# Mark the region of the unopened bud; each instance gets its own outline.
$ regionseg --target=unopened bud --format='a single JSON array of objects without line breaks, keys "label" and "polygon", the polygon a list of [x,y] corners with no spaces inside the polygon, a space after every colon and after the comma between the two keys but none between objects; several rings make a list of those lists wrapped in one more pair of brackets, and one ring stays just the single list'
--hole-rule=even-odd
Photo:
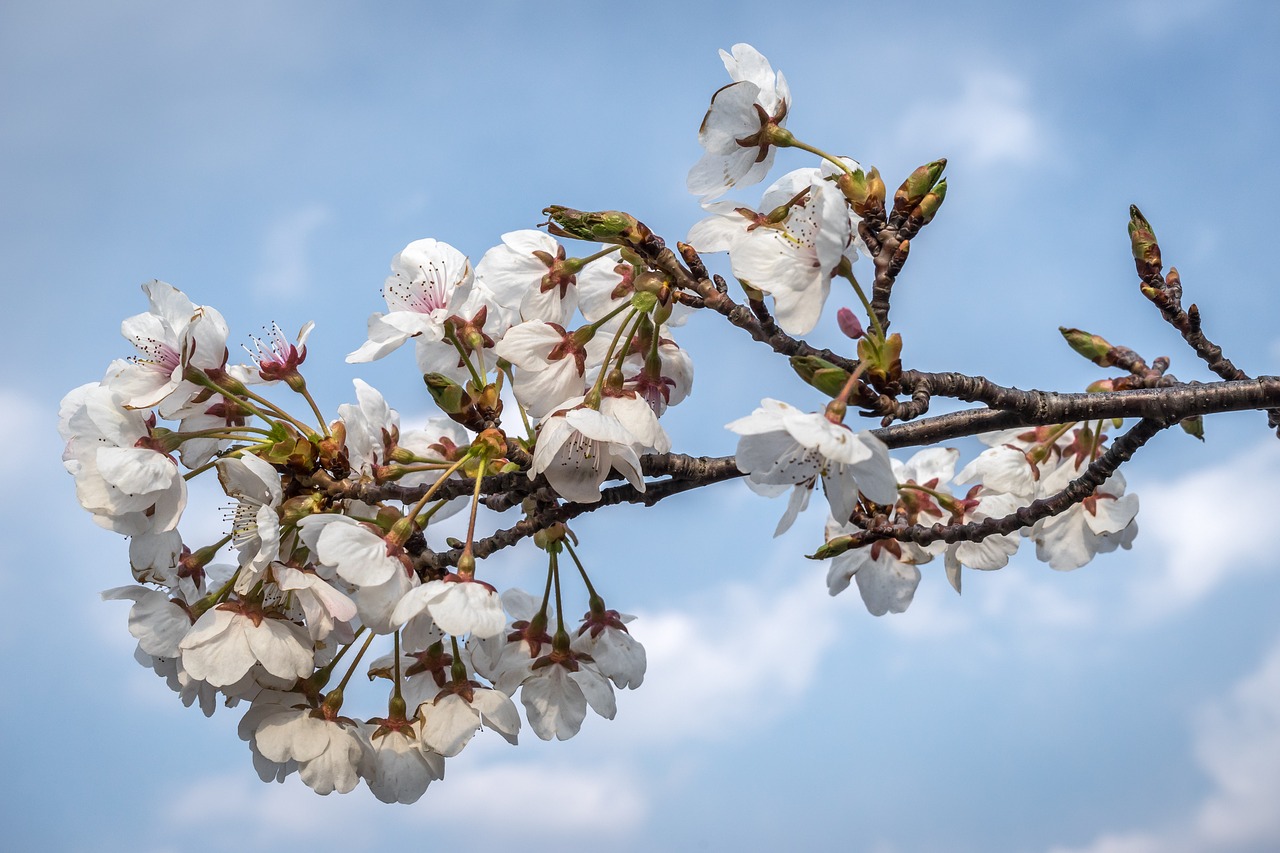
[{"label": "unopened bud", "polygon": [[497,459],[505,455],[507,443],[505,435],[498,429],[490,428],[482,431],[472,442],[471,446],[482,459]]},{"label": "unopened bud", "polygon": [[946,159],[942,158],[918,167],[900,186],[895,193],[893,213],[905,216],[916,207],[935,186],[946,164]]},{"label": "unopened bud", "polygon": [[829,397],[833,398],[839,395],[848,381],[849,372],[822,358],[815,356],[792,356],[789,361],[796,373],[807,383]]},{"label": "unopened bud", "polygon": [[919,218],[922,226],[932,221],[945,199],[947,187],[947,182],[944,178],[936,184],[925,196],[912,212],[912,218]]},{"label": "unopened bud", "polygon": [[472,401],[470,396],[464,388],[456,382],[441,373],[430,373],[423,376],[424,381],[434,401],[447,414],[457,414],[469,407]]},{"label": "unopened bud", "polygon": [[837,315],[838,325],[842,333],[851,339],[855,340],[862,337],[865,332],[856,314],[850,309],[843,307],[838,310]]},{"label": "unopened bud", "polygon": [[1132,253],[1140,275],[1144,279],[1153,274],[1158,274],[1162,266],[1160,250],[1151,226],[1137,207],[1131,204],[1128,229],[1131,239]]},{"label": "unopened bud", "polygon": [[828,541],[821,546],[811,555],[807,555],[808,559],[823,560],[838,556],[848,551],[852,544],[852,534],[848,534],[834,538]]},{"label": "unopened bud", "polygon": [[835,183],[849,202],[852,208],[857,212],[866,205],[869,195],[869,189],[867,175],[860,169],[856,169],[852,175],[842,171],[836,178]]},{"label": "unopened bud", "polygon": [[1112,354],[1114,347],[1102,337],[1074,328],[1059,327],[1059,331],[1073,350],[1100,367],[1112,367],[1115,363]]},{"label": "unopened bud", "polygon": [[567,237],[635,248],[651,240],[654,236],[648,227],[629,214],[619,211],[584,212],[558,205],[553,205],[544,209],[543,213],[549,216],[548,230],[553,236]]},{"label": "unopened bud", "polygon": [[868,195],[866,205],[868,211],[875,210],[883,211],[887,195],[887,189],[877,168],[873,166],[867,174]]}]

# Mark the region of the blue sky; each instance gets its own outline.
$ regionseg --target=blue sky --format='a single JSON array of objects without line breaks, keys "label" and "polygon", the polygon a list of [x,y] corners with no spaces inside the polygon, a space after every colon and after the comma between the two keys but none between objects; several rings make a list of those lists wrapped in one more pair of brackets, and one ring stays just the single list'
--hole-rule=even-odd
[{"label": "blue sky", "polygon": [[[138,284],[159,277],[225,312],[238,342],[275,320],[289,331],[315,319],[308,376],[326,409],[350,400],[356,375],[379,387],[408,423],[428,413],[409,353],[357,368],[341,358],[360,343],[390,258],[411,239],[435,236],[478,258],[506,231],[534,226],[547,203],[628,210],[674,241],[700,216],[683,176],[699,155],[695,132],[711,95],[726,79],[715,50],[747,40],[787,74],[795,97],[788,127],[804,140],[878,166],[891,186],[917,164],[946,155],[951,192],[939,217],[916,242],[893,309],[909,367],[973,371],[1016,386],[1078,391],[1098,374],[1060,342],[1057,326],[1082,326],[1151,357],[1168,354],[1179,378],[1210,379],[1137,291],[1124,227],[1130,202],[1143,207],[1211,333],[1246,372],[1271,374],[1280,355],[1272,235],[1276,234],[1279,11],[1269,2],[1111,2],[1102,4],[899,3],[887,14],[868,4],[604,4],[226,3],[202,10],[165,3],[9,2],[0,7],[0,251],[4,256],[3,427],[0,558],[0,729],[7,769],[0,821],[12,850],[225,850],[227,830],[244,851],[320,842],[363,848],[400,842],[552,850],[592,838],[608,850],[717,850],[836,845],[870,851],[1260,851],[1280,848],[1280,597],[1273,498],[1280,447],[1257,412],[1211,419],[1206,443],[1163,434],[1125,470],[1142,503],[1136,547],[1070,573],[1054,573],[1024,550],[1005,571],[969,574],[958,598],[932,563],[909,613],[874,619],[854,596],[827,597],[822,567],[803,559],[822,535],[816,509],[779,540],[767,538],[783,508],[731,483],[643,510],[595,513],[574,528],[609,604],[641,615],[633,627],[651,659],[645,686],[620,697],[616,721],[593,719],[567,744],[478,738],[414,807],[383,806],[364,790],[320,799],[298,783],[260,784],[226,708],[205,720],[133,661],[124,605],[98,601],[99,590],[129,582],[124,545],[77,508],[54,428],[58,398],[128,352],[118,321],[146,307]],[[681,336],[697,367],[693,397],[664,419],[680,451],[731,453],[734,438],[720,427],[770,396],[818,405],[782,361],[701,316]],[[516,548],[484,567],[500,584],[537,585],[537,558]],[[218,533],[222,514],[212,505],[183,532]],[[830,316],[813,339],[837,344]],[[808,161],[781,155],[775,175]]]}]

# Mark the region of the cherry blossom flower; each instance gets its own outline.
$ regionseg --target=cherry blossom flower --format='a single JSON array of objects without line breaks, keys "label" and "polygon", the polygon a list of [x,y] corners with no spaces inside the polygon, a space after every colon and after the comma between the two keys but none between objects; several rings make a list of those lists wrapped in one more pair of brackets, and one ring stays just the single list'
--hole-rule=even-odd
[{"label": "cherry blossom flower", "polygon": [[[827,579],[829,592],[833,597],[849,587],[851,580],[855,581],[865,606],[872,615],[879,616],[889,612],[902,613],[909,607],[921,578],[917,564],[932,560],[932,554],[919,546],[894,540],[882,540],[863,547],[849,550],[831,559]],[[841,524],[829,519],[826,532],[827,539],[856,532],[861,529],[852,524]]]},{"label": "cherry blossom flower", "polygon": [[869,432],[854,432],[842,424],[832,423],[823,413],[805,413],[785,403],[766,398],[752,414],[728,424],[726,428],[740,435],[736,458],[739,469],[747,474],[748,485],[759,493],[775,496],[794,486],[792,500],[775,533],[779,535],[789,528],[805,505],[816,480],[820,478],[834,518],[846,520],[852,516],[859,491],[878,504],[895,505],[899,496],[886,445]]},{"label": "cherry blossom flower", "polygon": [[280,551],[280,524],[278,513],[282,497],[280,475],[273,466],[253,454],[220,459],[217,464],[218,477],[227,495],[238,500],[232,522],[232,545],[240,554],[241,574],[237,581],[236,592],[244,595],[257,583],[267,565],[278,558]]},{"label": "cherry blossom flower", "polygon": [[561,326],[533,319],[513,327],[495,347],[495,352],[517,368],[514,377],[514,392],[518,401],[533,418],[541,418],[560,407],[566,400],[583,395],[589,369],[600,365],[608,345],[608,337],[599,333],[585,344],[581,344]]},{"label": "cherry blossom flower", "polygon": [[[944,554],[945,575],[957,593],[961,592],[961,579],[962,567],[987,571],[1003,568],[1019,547],[1020,538],[1017,532],[1005,534],[994,534],[977,541],[964,540],[947,545]],[[1011,494],[991,491],[981,486],[974,486],[960,503],[963,510],[951,516],[950,523],[957,524],[980,522],[989,518],[1001,518],[1014,512],[1020,504],[1018,498]]]},{"label": "cherry blossom flower", "polygon": [[566,740],[577,734],[585,718],[587,706],[606,719],[612,719],[616,714],[616,702],[610,682],[590,660],[571,651],[554,652],[534,663],[531,673],[521,684],[520,695],[530,726],[542,740]]},{"label": "cherry blossom flower", "polygon": [[450,574],[445,579],[428,581],[407,593],[396,606],[390,618],[394,624],[403,625],[419,613],[427,611],[436,625],[443,631],[456,637],[472,634],[479,637],[490,637],[501,633],[506,621],[500,598],[490,584]]},{"label": "cherry blossom flower", "polygon": [[381,802],[408,804],[416,802],[425,792],[431,782],[443,779],[445,768],[444,757],[424,746],[422,735],[422,722],[418,720],[408,721],[403,726],[391,726],[384,719],[379,726],[373,720],[363,726],[363,733],[369,744],[369,749],[364,752],[364,761],[358,769],[360,776],[365,779],[371,791]]},{"label": "cherry blossom flower", "polygon": [[307,631],[313,642],[320,642],[330,635],[339,623],[348,623],[357,615],[357,607],[353,600],[339,591],[313,571],[300,570],[281,563],[274,563],[271,567],[271,573],[279,589],[293,595],[304,614]]},{"label": "cherry blossom flower", "polygon": [[464,254],[446,243],[428,238],[412,242],[391,261],[392,274],[384,282],[383,293],[389,312],[371,314],[368,323],[368,342],[346,357],[349,363],[362,363],[380,359],[401,346],[408,339],[418,337],[437,342],[443,338],[445,321],[459,310],[471,290],[474,276],[470,263]]},{"label": "cherry blossom flower", "polygon": [[338,576],[349,583],[362,587],[376,586],[385,583],[398,573],[412,573],[412,567],[403,549],[390,543],[374,528],[348,516],[336,514],[319,514],[305,517],[297,523],[303,541],[312,551],[318,563],[333,568]]},{"label": "cherry blossom flower", "polygon": [[511,696],[531,673],[533,664],[550,650],[552,639],[546,630],[551,613],[539,615],[540,602],[522,589],[511,588],[501,594],[504,607],[513,619],[505,632],[494,637],[484,638],[472,637],[467,644],[470,660],[476,672],[491,681],[498,690]]},{"label": "cherry blossom flower", "polygon": [[549,234],[538,230],[526,229],[503,234],[501,244],[488,250],[477,266],[476,275],[501,303],[519,305],[519,315],[524,321],[539,320],[564,326],[572,316],[578,301],[575,266],[566,264],[566,250]]},{"label": "cherry blossom flower", "polygon": [[192,628],[193,620],[186,602],[178,598],[174,598],[169,591],[133,585],[102,591],[102,600],[115,600],[128,599],[134,602],[129,614],[128,627],[130,633],[138,642],[139,649],[144,653],[153,657],[164,658],[178,657],[180,642]]},{"label": "cherry blossom flower", "polygon": [[[1036,545],[1037,558],[1048,563],[1051,568],[1062,571],[1072,570],[1088,563],[1097,553],[1108,553],[1119,547],[1129,548],[1137,532],[1135,518],[1139,508],[1138,495],[1125,494],[1126,484],[1122,473],[1116,472],[1095,490],[1094,494],[1063,512],[1037,522],[1030,534]],[[1059,491],[1069,482],[1074,466],[1064,465],[1043,485],[1045,490]]]},{"label": "cherry blossom flower", "polygon": [[745,186],[759,182],[771,168],[775,149],[767,136],[770,125],[784,126],[790,106],[790,89],[781,72],[775,72],[764,57],[749,44],[733,45],[732,53],[720,51],[720,55],[733,82],[716,92],[699,131],[699,141],[706,153],[689,172],[687,186],[692,194],[712,198],[737,185]]},{"label": "cherry blossom flower", "polygon": [[442,689],[434,699],[421,705],[417,710],[423,722],[421,734],[424,744],[447,758],[458,755],[480,728],[487,725],[514,746],[517,742],[520,720],[514,704],[507,695],[497,690],[482,687],[471,681],[461,685],[451,684]]},{"label": "cherry blossom flower", "polygon": [[639,687],[643,681],[647,665],[645,649],[627,630],[626,624],[634,620],[634,616],[622,614],[615,610],[588,611],[572,642],[572,650],[579,655],[587,655],[593,660],[600,673],[611,680],[618,689]]},{"label": "cherry blossom flower", "polygon": [[309,320],[301,328],[294,343],[289,342],[278,325],[274,325],[267,341],[253,337],[256,352],[250,353],[254,363],[254,369],[234,368],[229,371],[235,378],[247,384],[254,380],[269,383],[285,381],[292,385],[301,380],[297,368],[305,361],[307,353],[306,343],[316,323]]},{"label": "cherry blossom flower", "polygon": [[251,604],[228,602],[208,610],[199,618],[180,644],[183,666],[192,677],[220,687],[236,683],[258,664],[269,674],[287,680],[308,677],[314,670],[313,646],[303,627]]},{"label": "cherry blossom flower", "polygon": [[158,405],[166,417],[186,404],[201,388],[184,378],[188,366],[207,371],[220,369],[226,364],[228,328],[221,314],[210,306],[195,306],[182,292],[165,282],[151,281],[142,286],[151,304],[150,311],[123,320],[121,331],[139,350],[140,356],[122,368],[108,383],[121,395],[124,405],[130,408],[150,408]]},{"label": "cherry blossom flower", "polygon": [[[618,417],[593,409],[580,406],[581,400],[576,398],[565,402],[565,407],[544,420],[540,427],[530,473],[531,478],[544,473],[551,486],[566,500],[584,503],[599,502],[601,485],[613,469],[621,474],[638,490],[644,492],[645,486],[636,447],[643,443]],[[653,412],[645,407],[652,419]]]},{"label": "cherry blossom flower", "polygon": [[357,404],[343,404],[338,407],[339,416],[346,429],[345,449],[353,470],[362,474],[372,474],[376,466],[386,464],[390,450],[396,445],[399,432],[399,414],[389,406],[381,393],[358,377],[353,381],[357,399]]},{"label": "cherry blossom flower", "polygon": [[72,391],[63,399],[60,414],[60,431],[67,444],[63,457],[65,467],[75,478],[78,499],[100,525],[125,536],[174,530],[187,501],[186,486],[176,462],[168,455],[165,444],[152,436],[155,419],[125,408],[120,393],[105,385],[84,385]]},{"label": "cherry blossom flower", "polygon": [[[830,291],[832,275],[844,258],[855,262],[863,245],[857,234],[857,218],[838,189],[827,179],[836,169],[828,163],[822,167],[794,170],[771,185],[762,198],[760,209],[767,212],[790,205],[786,218],[773,223],[765,214],[724,202],[715,204],[712,216],[694,225],[688,241],[701,251],[729,251],[734,276],[774,298],[776,319],[781,327],[792,334],[808,334],[816,325]],[[855,169],[857,163],[846,161]]]},{"label": "cherry blossom flower", "polygon": [[359,782],[359,767],[367,765],[367,752],[371,748],[364,739],[358,725],[342,718],[326,719],[320,712],[302,708],[284,708],[263,716],[253,734],[253,744],[267,760],[281,764],[292,761],[297,763],[300,779],[317,793],[326,795],[335,791],[346,793],[354,789]]}]

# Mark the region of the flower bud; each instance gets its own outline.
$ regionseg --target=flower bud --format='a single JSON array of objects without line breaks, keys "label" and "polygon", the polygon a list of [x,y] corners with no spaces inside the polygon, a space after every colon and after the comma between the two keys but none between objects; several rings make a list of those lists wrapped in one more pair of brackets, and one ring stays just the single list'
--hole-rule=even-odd
[{"label": "flower bud", "polygon": [[442,374],[436,373],[430,373],[422,376],[434,401],[446,413],[452,415],[460,413],[470,406],[472,401],[470,396],[462,386]]},{"label": "flower bud", "polygon": [[1144,279],[1159,273],[1162,266],[1160,250],[1155,236],[1150,224],[1136,206],[1131,205],[1128,229],[1131,238],[1132,252],[1140,276]]},{"label": "flower bud", "polygon": [[834,398],[840,394],[849,378],[849,372],[817,356],[792,356],[789,361],[795,371],[803,380],[829,397]]},{"label": "flower bud", "polygon": [[903,182],[895,193],[893,213],[905,216],[921,203],[929,192],[933,190],[946,164],[946,159],[942,158],[919,167]]},{"label": "flower bud", "polygon": [[936,184],[925,196],[912,212],[911,217],[920,220],[921,226],[926,225],[933,219],[945,198],[947,187],[947,182],[944,178]]},{"label": "flower bud", "polygon": [[1088,359],[1099,367],[1112,367],[1115,363],[1112,354],[1114,347],[1102,337],[1074,328],[1059,327],[1059,331],[1074,351]]},{"label": "flower bud", "polygon": [[503,457],[506,452],[507,441],[505,435],[498,429],[489,428],[484,430],[473,440],[471,447],[483,459],[497,459]]},{"label": "flower bud", "polygon": [[650,229],[630,214],[618,211],[585,212],[558,205],[553,205],[544,209],[543,213],[549,216],[548,231],[554,236],[567,237],[635,248],[652,240],[654,236]]},{"label": "flower bud", "polygon": [[865,332],[857,316],[853,311],[846,307],[841,307],[837,313],[837,317],[838,325],[842,333],[851,339],[857,340],[863,336]]},{"label": "flower bud", "polygon": [[869,195],[868,177],[862,169],[856,169],[852,175],[843,171],[835,179],[836,186],[839,188],[856,212],[866,205]]},{"label": "flower bud", "polygon": [[1204,432],[1203,417],[1199,415],[1183,419],[1179,424],[1183,431],[1199,440],[1204,441]]},{"label": "flower bud", "polygon": [[823,560],[838,556],[848,551],[852,544],[853,534],[846,534],[832,539],[828,541],[821,546],[811,555],[807,555],[808,559]]}]

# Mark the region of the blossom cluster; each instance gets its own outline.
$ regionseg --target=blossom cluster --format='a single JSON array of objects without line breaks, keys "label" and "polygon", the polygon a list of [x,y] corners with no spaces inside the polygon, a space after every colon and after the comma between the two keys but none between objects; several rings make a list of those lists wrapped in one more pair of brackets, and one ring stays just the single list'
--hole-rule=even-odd
[{"label": "blossom cluster", "polygon": [[[104,592],[106,598],[130,600],[129,630],[138,641],[137,659],[163,677],[187,705],[248,704],[239,729],[264,780],[296,773],[318,793],[351,790],[361,778],[384,801],[412,802],[484,725],[514,743],[522,722],[512,699],[519,698],[538,737],[565,739],[577,734],[588,707],[610,719],[616,712],[614,688],[635,688],[643,681],[646,655],[625,627],[630,618],[609,608],[594,590],[564,530],[547,531],[542,543],[550,557],[545,593],[537,599],[515,588],[502,593],[476,576],[476,560],[464,555],[455,572],[427,571],[415,563],[437,522],[465,507],[468,481],[509,468],[505,441],[442,417],[402,431],[398,414],[376,389],[356,379],[356,403],[342,405],[332,421],[320,417],[301,372],[310,323],[293,343],[278,334],[258,346],[252,364],[228,364],[227,326],[215,308],[196,305],[170,284],[144,284],[151,310],[122,324],[140,355],[111,363],[103,380],[73,389],[61,403],[64,466],[74,476],[79,500],[101,526],[130,537],[130,563],[136,583]],[[398,255],[386,287],[389,305],[399,298],[420,309],[472,285],[470,267],[451,248],[433,241]],[[649,399],[633,391],[611,389],[612,408],[585,422],[628,459],[665,440]],[[191,478],[212,470],[231,504],[229,533],[193,550],[178,532]],[[386,714],[359,719],[343,713],[343,689],[377,637],[391,638],[392,651],[368,663],[368,677],[390,683]],[[588,611],[579,625],[567,627],[557,605],[561,601],[559,555],[568,551],[590,590]],[[607,473],[592,467],[592,449],[576,429],[563,443],[586,453],[585,466],[558,460],[554,477],[571,493]],[[377,331],[417,322],[421,358],[430,359],[445,332],[423,311],[415,317],[376,316],[369,326]],[[252,389],[282,384],[310,402],[317,422],[311,426]],[[360,489],[392,483],[413,500],[365,502]],[[519,333],[551,324],[535,321],[510,325],[505,350],[520,359]],[[560,381],[564,396],[583,397],[586,386]],[[557,399],[555,420],[565,421],[575,403]],[[643,441],[623,425],[639,411]],[[455,280],[432,279],[441,270]]]},{"label": "blossom cluster", "polygon": [[[187,705],[245,707],[239,730],[264,781],[297,775],[319,794],[351,791],[361,779],[384,802],[414,802],[483,727],[515,744],[523,720],[543,740],[576,735],[590,710],[608,719],[617,713],[615,690],[640,687],[647,663],[624,614],[607,606],[578,555],[576,536],[556,511],[654,495],[646,464],[672,456],[662,416],[692,394],[693,361],[674,339],[683,322],[722,290],[693,288],[671,272],[664,243],[628,214],[550,207],[548,229],[510,231],[474,265],[465,253],[435,238],[413,241],[394,257],[382,291],[386,309],[368,317],[366,339],[346,359],[354,365],[385,358],[409,342],[439,416],[408,429],[378,390],[356,378],[354,400],[326,417],[302,376],[311,322],[291,341],[276,328],[242,363],[231,363],[224,316],[161,281],[143,285],[150,310],[125,320],[121,331],[138,351],[63,398],[60,416],[65,462],[81,503],[99,525],[127,537],[134,583],[103,594],[133,602],[128,619],[140,662],[160,675]],[[776,534],[791,528],[820,482],[827,502],[828,589],[833,596],[855,583],[871,614],[905,611],[921,579],[919,567],[941,554],[947,579],[960,592],[962,569],[1001,569],[1026,537],[1053,569],[1072,569],[1133,540],[1137,502],[1117,472],[1087,497],[1020,529],[921,544],[895,531],[997,520],[1065,490],[1105,453],[1107,421],[1071,423],[981,435],[988,448],[958,472],[959,450],[930,447],[901,463],[877,436],[844,423],[849,403],[876,399],[900,372],[901,338],[888,335],[858,283],[854,266],[871,252],[865,217],[883,216],[884,188],[875,171],[801,143],[784,127],[792,98],[785,78],[749,45],[721,54],[733,82],[716,93],[698,136],[706,152],[687,179],[706,212],[680,250],[700,270],[700,254],[723,252],[755,311],[791,336],[815,329],[837,278],[845,279],[866,310],[866,324],[847,308],[839,312],[839,328],[858,344],[855,370],[823,363],[800,374],[832,399],[821,411],[805,411],[773,399],[726,426],[739,437],[734,465],[755,493],[790,497]],[[480,559],[512,542],[476,535],[480,504],[496,512],[522,512],[522,534],[547,555],[541,594],[497,589],[479,573]],[[187,542],[179,532],[192,477],[215,475],[228,504],[229,529],[216,542]],[[946,189],[932,163],[903,184],[894,207],[915,229],[932,218]],[[778,147],[800,147],[821,161],[777,179],[754,206],[720,200],[725,192],[765,180]],[[344,691],[359,667],[388,697],[372,714],[351,715]],[[588,610],[578,624],[566,624],[562,581],[580,579]],[[467,511],[465,539],[445,537],[439,522]],[[282,394],[307,411],[301,416],[270,395]],[[557,237],[590,243],[580,255]],[[837,547],[874,531],[874,542]]]}]

